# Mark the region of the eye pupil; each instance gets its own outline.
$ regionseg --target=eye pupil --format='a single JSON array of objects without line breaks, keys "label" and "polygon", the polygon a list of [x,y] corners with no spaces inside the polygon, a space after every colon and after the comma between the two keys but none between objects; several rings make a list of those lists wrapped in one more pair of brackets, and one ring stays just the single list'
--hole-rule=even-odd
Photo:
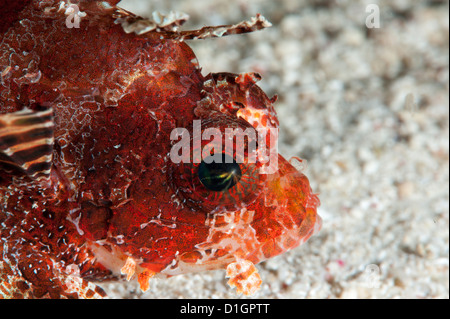
[{"label": "eye pupil", "polygon": [[242,173],[239,164],[235,162],[231,156],[224,154],[222,154],[221,162],[219,163],[212,161],[208,160],[208,158],[201,162],[198,168],[198,176],[202,184],[209,190],[218,192],[226,190],[231,188],[242,178]]}]

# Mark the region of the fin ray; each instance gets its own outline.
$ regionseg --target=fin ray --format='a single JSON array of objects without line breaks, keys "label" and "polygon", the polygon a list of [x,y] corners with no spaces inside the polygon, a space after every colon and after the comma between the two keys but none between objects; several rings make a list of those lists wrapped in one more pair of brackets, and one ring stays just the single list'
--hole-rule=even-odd
[{"label": "fin ray", "polygon": [[0,115],[0,169],[9,170],[12,165],[32,178],[44,177],[48,179],[51,169],[54,140],[54,129],[53,112],[52,108],[36,111],[26,108],[20,111]]}]

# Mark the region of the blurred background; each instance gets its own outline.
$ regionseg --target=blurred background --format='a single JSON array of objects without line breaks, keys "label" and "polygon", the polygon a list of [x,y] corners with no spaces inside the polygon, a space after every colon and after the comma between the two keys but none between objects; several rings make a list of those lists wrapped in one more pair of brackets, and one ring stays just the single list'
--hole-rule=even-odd
[{"label": "blurred background", "polygon": [[[263,77],[259,84],[270,97],[277,93],[279,98],[275,105],[280,121],[279,152],[286,157],[297,156],[307,160],[307,165],[302,168],[310,180],[314,191],[320,194],[321,204],[319,212],[323,219],[323,230],[301,247],[257,265],[264,284],[254,298],[449,298],[449,1],[431,1],[269,0],[125,0],[118,5],[141,16],[150,17],[153,11],[167,13],[172,10],[183,12],[191,16],[182,29],[195,29],[207,25],[234,24],[261,13],[274,25],[270,28],[250,34],[188,42],[196,54],[205,75],[211,72],[259,72]],[[141,293],[137,283],[101,284],[112,298],[235,298],[235,291],[227,287],[224,270],[151,280],[149,292]]]}]

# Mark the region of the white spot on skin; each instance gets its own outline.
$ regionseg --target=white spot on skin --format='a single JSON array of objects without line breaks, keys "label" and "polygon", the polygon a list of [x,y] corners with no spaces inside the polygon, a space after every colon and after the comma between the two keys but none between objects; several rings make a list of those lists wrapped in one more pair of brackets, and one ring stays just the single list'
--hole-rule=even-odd
[{"label": "white spot on skin", "polygon": [[99,3],[99,6],[101,6],[105,9],[110,9],[114,8],[108,3],[109,2],[103,1]]},{"label": "white spot on skin", "polygon": [[80,271],[79,267],[75,264],[71,264],[66,267],[65,271],[68,275],[79,276],[80,276]]},{"label": "white spot on skin", "polygon": [[7,66],[3,71],[1,74],[2,77],[4,77],[10,72],[12,68],[11,66]]},{"label": "white spot on skin", "polygon": [[125,242],[124,239],[124,235],[119,235],[115,237],[116,239],[117,244],[123,244]]}]

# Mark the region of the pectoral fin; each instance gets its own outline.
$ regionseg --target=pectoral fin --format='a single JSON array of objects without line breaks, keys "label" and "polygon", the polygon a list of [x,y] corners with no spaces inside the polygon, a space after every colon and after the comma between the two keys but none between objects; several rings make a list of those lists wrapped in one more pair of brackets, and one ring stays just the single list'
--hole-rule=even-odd
[{"label": "pectoral fin", "polygon": [[22,110],[12,113],[0,114],[0,170],[11,171],[16,171],[18,170],[34,179],[49,177],[51,170],[54,139],[54,118],[52,108],[38,111],[36,111],[26,108]]}]

